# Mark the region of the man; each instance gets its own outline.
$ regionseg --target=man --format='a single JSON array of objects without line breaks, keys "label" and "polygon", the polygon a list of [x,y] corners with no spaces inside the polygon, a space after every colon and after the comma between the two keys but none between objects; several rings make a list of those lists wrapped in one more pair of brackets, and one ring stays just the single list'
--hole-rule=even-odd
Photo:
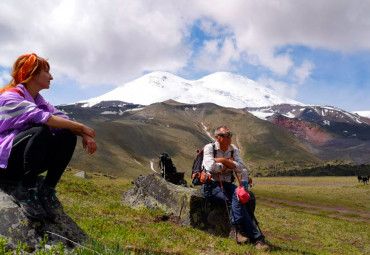
[{"label": "man", "polygon": [[[221,126],[216,129],[215,134],[216,140],[214,144],[209,144],[204,147],[204,153],[203,166],[206,171],[211,177],[211,181],[203,185],[202,189],[203,195],[216,199],[226,200],[231,207],[230,214],[233,227],[237,233],[237,243],[246,243],[248,239],[259,248],[265,247],[263,237],[259,231],[254,226],[245,206],[238,201],[236,194],[236,186],[231,182],[232,178],[233,172],[241,173],[244,167],[239,151],[235,146],[231,144],[232,138],[232,132],[225,126]],[[222,188],[220,182],[220,178],[222,182]]]}]

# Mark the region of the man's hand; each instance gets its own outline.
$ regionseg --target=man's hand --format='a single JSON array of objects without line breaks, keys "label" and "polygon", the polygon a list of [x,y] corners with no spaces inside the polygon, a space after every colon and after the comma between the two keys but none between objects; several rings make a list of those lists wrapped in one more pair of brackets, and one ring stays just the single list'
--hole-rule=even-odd
[{"label": "man's hand", "polygon": [[236,166],[234,162],[233,163],[233,158],[216,158],[214,159],[216,163],[220,163],[223,164],[223,170],[222,170],[224,173],[226,169],[234,169]]}]

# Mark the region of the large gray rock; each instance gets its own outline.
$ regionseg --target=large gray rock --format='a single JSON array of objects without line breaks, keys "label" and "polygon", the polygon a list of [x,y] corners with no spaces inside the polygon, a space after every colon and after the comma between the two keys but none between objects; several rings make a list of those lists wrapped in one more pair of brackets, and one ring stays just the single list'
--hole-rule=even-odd
[{"label": "large gray rock", "polygon": [[134,186],[122,195],[122,204],[137,209],[144,207],[151,209],[159,209],[165,211],[167,214],[177,218],[177,222],[182,225],[188,225],[208,232],[212,234],[223,236],[228,236],[230,231],[230,223],[225,204],[223,203],[218,204],[206,202],[205,198],[201,194],[199,189],[185,187],[172,184],[161,177],[161,175],[153,173],[145,177],[140,175],[134,182]]},{"label": "large gray rock", "polygon": [[44,239],[44,235],[48,234],[48,240],[47,245],[55,245],[59,243],[64,243],[66,248],[73,249],[76,243],[82,244],[81,243],[87,240],[88,236],[84,232],[69,216],[64,213],[63,208],[59,201],[58,215],[54,223],[45,220],[45,221],[34,222],[29,220],[23,214],[20,210],[20,207],[11,200],[10,193],[17,187],[11,183],[0,183],[0,236],[8,241],[7,245],[9,249],[15,249],[17,246],[17,242],[19,241],[27,246],[27,250],[31,252],[38,249],[40,242]]}]

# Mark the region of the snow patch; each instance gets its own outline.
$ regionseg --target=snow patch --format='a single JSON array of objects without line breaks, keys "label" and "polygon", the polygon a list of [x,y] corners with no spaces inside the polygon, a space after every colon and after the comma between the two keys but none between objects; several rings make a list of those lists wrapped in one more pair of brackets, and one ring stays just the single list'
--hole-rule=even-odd
[{"label": "snow patch", "polygon": [[323,126],[324,125],[330,126],[330,121],[326,120],[324,120],[323,122]]},{"label": "snow patch", "polygon": [[137,164],[142,165],[142,164],[135,159],[133,159]]},{"label": "snow patch", "polygon": [[370,118],[370,111],[356,111],[352,113],[357,114],[358,114],[358,115],[363,117]]},{"label": "snow patch", "polygon": [[112,115],[116,115],[118,113],[114,111],[105,111],[100,113],[103,115],[110,115],[108,114]]},{"label": "snow patch", "polygon": [[289,118],[294,118],[295,116],[293,113],[289,112],[282,115]]},{"label": "snow patch", "polygon": [[203,129],[209,137],[213,140],[214,140],[214,137],[209,133],[207,128],[202,121],[201,125],[203,126]]},{"label": "snow patch", "polygon": [[152,171],[157,172],[154,168],[154,158],[150,160],[150,167]]},{"label": "snow patch", "polygon": [[248,112],[252,114],[256,117],[263,120],[268,120],[266,119],[274,114],[275,113],[268,112],[254,111],[250,111]]},{"label": "snow patch", "polygon": [[141,108],[136,108],[130,109],[123,111],[125,112],[138,111],[144,109],[144,107],[139,107]]}]

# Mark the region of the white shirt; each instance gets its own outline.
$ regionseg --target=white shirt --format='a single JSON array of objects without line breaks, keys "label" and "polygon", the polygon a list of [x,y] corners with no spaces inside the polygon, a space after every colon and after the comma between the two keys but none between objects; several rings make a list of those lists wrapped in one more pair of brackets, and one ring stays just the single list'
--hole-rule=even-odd
[{"label": "white shirt", "polygon": [[[220,149],[220,145],[217,140],[214,144],[214,148],[213,147],[212,143],[208,144],[204,147],[204,151],[203,166],[206,171],[210,174],[213,181],[219,181],[218,175],[220,174],[221,180],[225,182],[230,182],[233,171],[237,173],[241,173],[244,167],[243,162],[238,149],[235,145],[231,144],[225,152],[225,153]],[[231,158],[232,152],[233,151],[234,163],[236,167],[235,169],[228,169],[224,172],[222,172],[223,167],[223,163],[216,163],[214,158]],[[214,157],[214,149],[216,153]]]}]

